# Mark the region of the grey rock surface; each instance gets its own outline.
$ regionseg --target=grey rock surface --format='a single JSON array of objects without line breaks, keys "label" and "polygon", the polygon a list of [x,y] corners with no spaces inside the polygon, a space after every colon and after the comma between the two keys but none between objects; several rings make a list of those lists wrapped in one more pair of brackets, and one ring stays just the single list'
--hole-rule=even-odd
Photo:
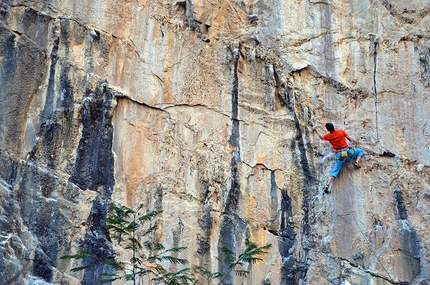
[{"label": "grey rock surface", "polygon": [[[430,2],[426,0],[323,0],[300,1],[296,0],[197,0],[175,1],[160,0],[44,1],[3,0],[0,9],[0,284],[98,284],[100,274],[111,269],[98,265],[77,273],[70,270],[80,262],[60,259],[83,248],[99,256],[111,257],[121,249],[113,247],[105,223],[107,208],[113,202],[135,207],[141,203],[162,211],[160,236],[165,244],[176,245],[180,242],[188,247],[185,254],[193,264],[205,266],[215,271],[223,270],[216,259],[223,244],[239,251],[247,237],[260,244],[273,244],[263,262],[253,264],[248,279],[232,276],[226,281],[235,284],[319,284],[411,284],[430,284],[429,218],[430,200]],[[360,170],[346,163],[328,195],[322,192],[335,160],[330,144],[320,140],[311,129],[327,122],[347,131],[365,152]]]}]

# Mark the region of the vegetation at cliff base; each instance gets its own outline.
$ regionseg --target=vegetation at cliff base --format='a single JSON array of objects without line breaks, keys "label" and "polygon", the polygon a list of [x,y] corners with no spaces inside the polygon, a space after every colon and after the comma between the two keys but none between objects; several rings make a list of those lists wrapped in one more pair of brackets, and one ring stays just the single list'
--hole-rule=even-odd
[{"label": "vegetation at cliff base", "polygon": [[[111,273],[104,273],[100,278],[100,283],[110,283],[117,280],[131,281],[136,285],[140,279],[147,278],[148,284],[163,284],[170,285],[193,284],[212,284],[221,285],[231,273],[241,276],[247,277],[250,271],[244,269],[246,264],[252,264],[262,260],[259,256],[266,254],[271,245],[260,246],[248,240],[245,241],[245,250],[237,256],[234,251],[225,246],[221,248],[224,258],[220,260],[221,264],[227,265],[228,272],[213,272],[201,266],[188,266],[189,260],[177,257],[187,248],[182,246],[170,248],[166,248],[158,239],[156,233],[158,227],[154,219],[159,213],[158,211],[144,212],[144,205],[140,204],[135,210],[124,206],[111,205],[106,221],[106,225],[109,230],[112,240],[122,247],[130,257],[126,260],[116,260],[97,256],[89,251],[81,250],[76,254],[63,256],[62,259],[80,259],[88,262],[84,265],[73,268],[72,272],[82,271],[99,263],[106,264],[112,268]],[[179,271],[169,271],[163,264],[183,266]]]}]

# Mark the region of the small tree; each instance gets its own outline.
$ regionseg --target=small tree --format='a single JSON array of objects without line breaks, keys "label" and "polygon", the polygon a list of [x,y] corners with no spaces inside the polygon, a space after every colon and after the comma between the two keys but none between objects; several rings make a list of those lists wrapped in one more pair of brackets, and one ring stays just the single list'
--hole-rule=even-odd
[{"label": "small tree", "polygon": [[208,285],[209,285],[212,283],[213,279],[216,279],[222,277],[224,274],[221,272],[213,272],[205,268],[200,266],[194,265],[193,267],[193,271],[197,274],[198,274],[205,278]]},{"label": "small tree", "polygon": [[172,285],[187,284],[194,280],[189,275],[190,268],[185,268],[175,272],[171,272],[166,269],[160,264],[165,261],[175,264],[179,264],[183,265],[188,264],[188,260],[179,258],[172,256],[173,253],[179,253],[186,249],[186,247],[178,247],[166,249],[163,244],[159,242],[154,238],[153,234],[157,228],[157,224],[152,222],[153,218],[157,216],[158,212],[154,211],[144,214],[142,211],[144,205],[140,204],[136,210],[123,206],[112,205],[106,220],[107,228],[110,230],[112,239],[123,246],[126,250],[130,250],[132,257],[126,262],[119,262],[105,258],[100,259],[90,252],[84,251],[80,251],[75,255],[71,255],[63,256],[62,259],[91,259],[94,261],[84,266],[74,268],[70,271],[78,271],[83,270],[92,266],[99,262],[110,265],[113,269],[114,273],[105,273],[100,283],[109,283],[122,278],[126,281],[133,281],[134,285],[139,277],[148,276],[150,282],[155,281],[162,284]]},{"label": "small tree", "polygon": [[[173,285],[198,284],[198,280],[192,277],[192,273],[190,268],[184,268],[174,272],[169,271],[160,264],[166,262],[173,264],[177,264],[184,265],[188,264],[188,260],[175,257],[171,255],[182,252],[187,247],[178,247],[166,249],[163,244],[158,241],[154,234],[157,228],[157,224],[151,221],[160,213],[153,211],[145,214],[143,211],[144,204],[140,204],[136,210],[123,206],[112,205],[109,211],[106,221],[107,227],[110,231],[112,239],[131,253],[131,258],[127,261],[121,262],[104,257],[99,258],[95,254],[82,250],[74,255],[67,255],[60,258],[65,259],[85,259],[91,261],[86,265],[76,267],[71,270],[73,272],[81,271],[100,263],[106,264],[112,267],[114,273],[104,273],[100,283],[110,283],[116,280],[122,279],[126,281],[132,281],[136,285],[136,281],[141,277],[148,277],[148,283],[154,282],[158,284]],[[201,266],[193,266],[193,272],[204,277],[209,285],[216,279],[221,279],[216,285],[222,285],[225,279],[233,272],[237,275],[247,277],[250,272],[242,267],[247,263],[252,264],[262,260],[259,256],[267,254],[266,250],[270,248],[272,244],[268,244],[260,247],[255,243],[247,240],[245,242],[246,249],[236,258],[235,252],[225,246],[221,248],[224,258],[221,262],[227,264],[229,269],[227,273],[217,272],[212,272]]]},{"label": "small tree", "polygon": [[262,258],[257,256],[263,255],[269,253],[265,251],[273,245],[269,244],[259,247],[257,244],[246,239],[245,243],[246,249],[236,258],[235,254],[232,250],[225,246],[220,249],[225,256],[223,262],[228,265],[229,270],[226,274],[219,272],[212,272],[203,267],[199,266],[194,266],[193,271],[205,277],[208,285],[212,283],[214,279],[222,278],[216,285],[222,285],[224,281],[229,275],[231,272],[235,272],[236,275],[246,277],[249,275],[250,271],[242,269],[237,269],[237,266],[244,267],[245,263],[252,264],[256,263],[258,261],[262,261]]}]

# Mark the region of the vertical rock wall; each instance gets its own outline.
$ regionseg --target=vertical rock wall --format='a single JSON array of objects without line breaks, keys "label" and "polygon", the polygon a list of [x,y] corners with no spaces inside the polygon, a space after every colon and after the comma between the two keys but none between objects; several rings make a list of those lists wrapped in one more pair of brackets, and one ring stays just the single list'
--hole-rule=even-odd
[{"label": "vertical rock wall", "polygon": [[[223,269],[215,257],[221,256],[220,247],[226,245],[239,251],[247,237],[259,244],[272,243],[273,247],[263,261],[252,266],[248,279],[232,276],[227,281],[233,284],[429,284],[430,141],[429,109],[430,55],[430,2],[423,0],[357,0],[261,1],[211,0],[39,1],[3,0],[0,9],[0,284],[97,284],[99,274],[110,269],[96,266],[76,274],[69,271],[77,262],[60,260],[61,256],[85,249],[99,256],[113,257],[114,253],[105,225],[106,211],[112,200],[133,208],[143,202],[150,208],[162,211],[160,236],[167,245],[189,245],[185,255],[193,264],[205,266],[215,271]],[[322,191],[335,159],[330,146],[312,133],[312,126],[332,122],[358,140],[365,153],[361,170],[346,164],[328,196]]]}]

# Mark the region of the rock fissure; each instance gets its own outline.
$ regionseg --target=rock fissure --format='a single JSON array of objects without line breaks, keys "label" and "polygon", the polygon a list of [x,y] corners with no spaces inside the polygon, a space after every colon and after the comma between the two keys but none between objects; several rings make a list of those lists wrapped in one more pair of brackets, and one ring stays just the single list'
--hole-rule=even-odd
[{"label": "rock fissure", "polygon": [[[345,258],[338,256],[333,256],[334,259],[338,259],[350,265],[349,266],[359,269],[359,270],[372,276],[387,281],[391,284],[396,285],[399,283],[395,281],[394,280],[391,276],[385,276],[383,275],[368,269],[368,268],[363,267],[362,265],[356,264],[352,262],[347,258]],[[342,274],[341,276],[338,277],[342,277]],[[378,262],[380,262],[379,259]]]},{"label": "rock fissure", "polygon": [[[247,227],[246,223],[244,224],[237,223],[239,218],[236,213],[240,197],[240,183],[239,176],[240,174],[238,166],[240,159],[240,139],[238,113],[239,103],[239,92],[238,87],[239,83],[238,72],[238,65],[240,54],[238,49],[236,48],[230,50],[233,61],[232,64],[232,90],[231,103],[232,113],[231,122],[232,122],[229,142],[233,148],[230,166],[231,171],[229,185],[226,194],[222,225],[221,224],[219,247],[226,246],[234,250],[234,240],[236,239],[236,235],[235,231],[240,227]],[[225,272],[229,270],[227,264],[221,264],[218,266],[222,266],[222,271]],[[233,276],[226,277],[226,282],[233,282]],[[218,256],[223,256],[222,252],[220,251]]]},{"label": "rock fissure", "polygon": [[161,108],[156,106],[158,105],[152,105],[142,102],[139,101],[129,96],[119,92],[114,91],[113,96],[113,98],[121,100],[128,100],[133,103],[138,105],[141,106],[151,109],[169,114],[166,110],[166,108]]},{"label": "rock fissure", "polygon": [[375,101],[374,100],[375,112],[375,121],[376,139],[379,140],[378,119],[378,100],[377,79],[377,54],[378,40],[379,39],[375,38],[372,40],[372,44],[373,64],[373,90]]},{"label": "rock fissure", "polygon": [[[253,165],[253,166],[249,164],[242,160],[240,160],[239,163],[242,163],[249,167],[251,169],[255,169],[259,167],[257,166],[261,166],[266,170],[272,172],[279,171],[284,170],[279,168],[275,169],[272,169],[266,166],[265,164],[261,163],[257,163]],[[247,178],[252,177],[250,176],[254,176],[255,175],[251,173]]]},{"label": "rock fissure", "polygon": [[[153,107],[157,107],[157,105],[160,110],[168,111],[166,110],[184,107],[188,107],[193,108],[193,107],[200,108],[204,108],[211,111],[215,112],[232,120],[233,119],[231,115],[223,112],[213,107],[208,106],[203,104],[186,104],[180,103],[182,104],[162,104],[150,105]],[[238,119],[236,119],[240,122],[245,122],[245,121]]]},{"label": "rock fissure", "polygon": [[[131,42],[135,52],[137,56],[137,57],[141,63],[146,63],[146,60],[145,62],[144,58],[139,51],[138,48],[134,42],[130,37],[129,40]],[[121,39],[125,45],[128,45],[128,43]],[[160,80],[162,81],[161,78]]]},{"label": "rock fissure", "polygon": [[[300,243],[303,245],[300,251],[301,260],[294,260],[288,253],[281,267],[283,278],[281,284],[298,284],[306,279],[309,264],[305,261],[311,248],[309,245],[313,244],[312,230],[310,224],[310,209],[312,201],[310,196],[315,186],[316,180],[313,174],[314,171],[309,163],[307,155],[308,151],[313,151],[304,140],[305,138],[302,131],[299,117],[296,111],[296,106],[295,93],[283,81],[280,77],[278,71],[274,68],[273,74],[275,78],[276,86],[278,96],[286,106],[288,112],[292,114],[294,119],[295,137],[291,140],[290,149],[294,151],[298,149],[299,156],[294,156],[294,162],[301,170],[304,177],[303,182],[303,195],[301,208],[302,210],[302,219],[300,222]],[[295,232],[292,236],[292,230],[288,230],[286,233],[294,243],[299,242],[294,238]],[[288,197],[285,201],[291,200],[287,195],[282,197]],[[305,131],[307,137],[310,133]],[[302,119],[307,122],[308,118]],[[286,190],[281,193],[286,193]]]}]

